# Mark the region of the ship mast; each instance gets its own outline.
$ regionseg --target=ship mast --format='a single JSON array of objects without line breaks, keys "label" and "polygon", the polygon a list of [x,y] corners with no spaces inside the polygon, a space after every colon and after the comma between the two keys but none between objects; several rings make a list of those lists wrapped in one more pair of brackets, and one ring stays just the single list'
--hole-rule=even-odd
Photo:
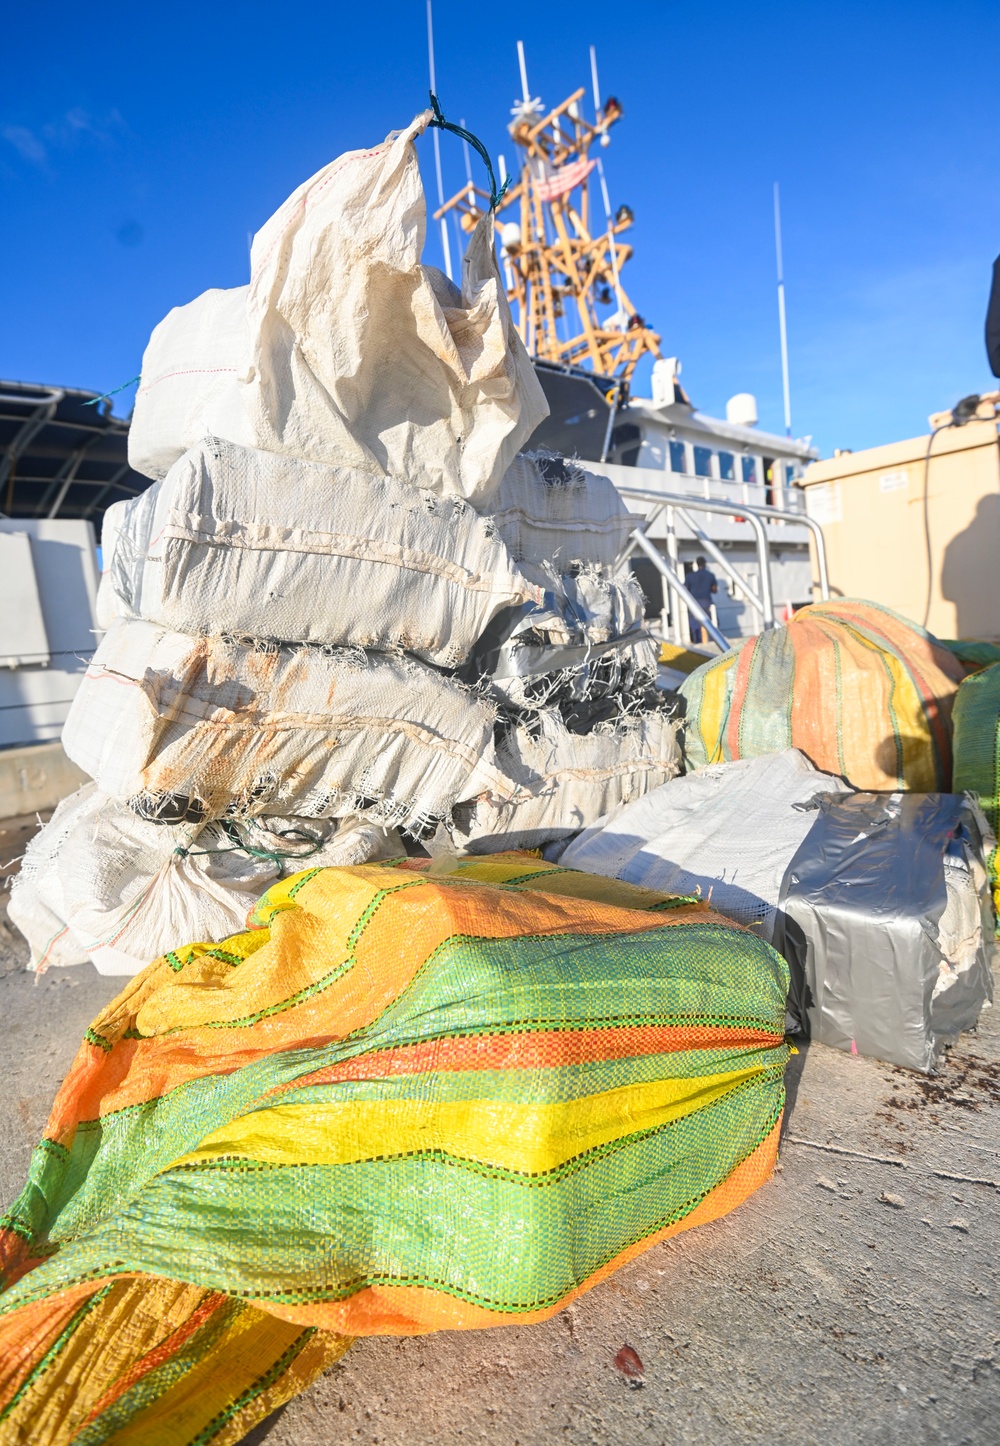
[{"label": "ship mast", "polygon": [[[608,145],[610,127],[622,116],[621,105],[612,97],[599,103],[594,124],[582,116],[582,87],[549,112],[528,91],[522,48],[519,42],[523,96],[513,109],[509,131],[520,154],[520,173],[497,209],[507,293],[519,332],[530,354],[539,360],[565,367],[582,367],[626,385],[643,354],[659,355],[660,338],[636,311],[621,283],[621,273],[633,250],[621,237],[633,222],[632,210],[622,204],[612,216],[602,170],[597,171],[605,204],[605,229],[592,234],[590,176],[601,164],[589,155],[593,144]],[[435,220],[455,209],[463,230],[470,233],[489,204],[489,195],[469,182],[435,213]]]}]

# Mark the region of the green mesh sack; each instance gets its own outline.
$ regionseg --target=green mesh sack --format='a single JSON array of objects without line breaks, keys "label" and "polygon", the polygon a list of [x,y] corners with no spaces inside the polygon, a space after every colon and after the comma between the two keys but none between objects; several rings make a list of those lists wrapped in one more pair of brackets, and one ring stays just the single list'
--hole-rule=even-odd
[{"label": "green mesh sack", "polygon": [[[994,663],[964,680],[959,687],[953,713],[954,738],[953,788],[955,792],[976,792],[995,838],[1000,821],[1000,663]],[[994,901],[1000,911],[1000,878],[998,874],[998,852],[995,842],[987,861],[994,892]]]}]

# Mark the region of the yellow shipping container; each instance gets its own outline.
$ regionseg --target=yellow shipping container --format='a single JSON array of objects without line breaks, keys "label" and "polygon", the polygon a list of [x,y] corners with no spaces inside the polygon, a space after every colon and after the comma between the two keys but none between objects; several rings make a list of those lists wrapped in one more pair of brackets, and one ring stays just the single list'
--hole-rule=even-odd
[{"label": "yellow shipping container", "polygon": [[[937,637],[1000,640],[1000,444],[993,400],[981,404],[977,419],[927,435],[813,463],[803,477],[808,512],[821,524],[826,543],[832,595],[868,599],[888,606],[929,628]],[[930,419],[938,427],[948,414]]]}]

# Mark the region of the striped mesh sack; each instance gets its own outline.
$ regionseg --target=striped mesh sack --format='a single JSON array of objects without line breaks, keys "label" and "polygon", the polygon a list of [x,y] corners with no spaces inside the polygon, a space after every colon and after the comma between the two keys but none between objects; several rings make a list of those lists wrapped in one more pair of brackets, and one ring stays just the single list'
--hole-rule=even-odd
[{"label": "striped mesh sack", "polygon": [[958,659],[921,628],[884,607],[868,602],[841,600],[805,607],[788,624],[750,639],[692,673],[678,689],[686,701],[684,748],[689,769],[797,748],[818,768],[864,790],[949,791],[952,771],[951,710],[956,690],[966,671]]},{"label": "striped mesh sack", "polygon": [[[1000,828],[1000,662],[968,676],[960,685],[954,707],[954,791],[959,792],[971,791],[977,794],[995,839]],[[1000,912],[1000,860],[995,842],[987,860],[996,906]]]},{"label": "striped mesh sack", "polygon": [[509,854],[484,860],[380,864],[307,871],[270,888],[242,933],[219,945],[187,944],[151,964],[95,1021],[59,1094],[25,1188],[0,1229],[0,1442],[49,1446],[230,1443],[318,1375],[357,1337],[540,1322],[653,1243],[731,1211],[772,1173],[784,1100],[786,964],[766,944],[694,903]]}]

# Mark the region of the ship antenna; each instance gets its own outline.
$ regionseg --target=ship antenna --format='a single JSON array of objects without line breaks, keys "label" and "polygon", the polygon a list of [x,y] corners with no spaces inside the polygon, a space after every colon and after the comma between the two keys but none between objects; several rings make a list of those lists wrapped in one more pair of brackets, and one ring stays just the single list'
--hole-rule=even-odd
[{"label": "ship antenna", "polygon": [[[602,159],[597,157],[597,167],[609,238],[609,252],[612,270],[613,282],[619,313],[624,312],[624,306],[618,266],[617,248],[612,227],[612,215],[609,192]],[[595,45],[590,45],[591,76],[596,120],[599,124],[602,112]],[[601,140],[607,140],[606,132]]]},{"label": "ship antenna", "polygon": [[601,102],[598,75],[596,52],[596,46],[590,45],[590,58],[592,85],[595,111],[595,116],[599,121],[601,109]]},{"label": "ship antenna", "polygon": [[[426,0],[428,49],[430,88],[432,96],[437,94],[434,51],[433,30],[432,0]],[[439,131],[436,127],[433,132],[433,139],[439,209],[444,206],[444,200]],[[440,219],[444,268],[449,280],[453,280],[450,248],[446,218],[442,215]]]},{"label": "ship antenna", "polygon": [[781,231],[779,184],[775,180],[774,187],[774,216],[780,338],[782,369],[785,431],[788,438],[792,436],[790,405],[789,375],[786,318]]},{"label": "ship antenna", "polygon": [[517,47],[523,100],[525,104],[529,103],[531,98],[528,85],[525,54],[523,41],[517,40]]}]

